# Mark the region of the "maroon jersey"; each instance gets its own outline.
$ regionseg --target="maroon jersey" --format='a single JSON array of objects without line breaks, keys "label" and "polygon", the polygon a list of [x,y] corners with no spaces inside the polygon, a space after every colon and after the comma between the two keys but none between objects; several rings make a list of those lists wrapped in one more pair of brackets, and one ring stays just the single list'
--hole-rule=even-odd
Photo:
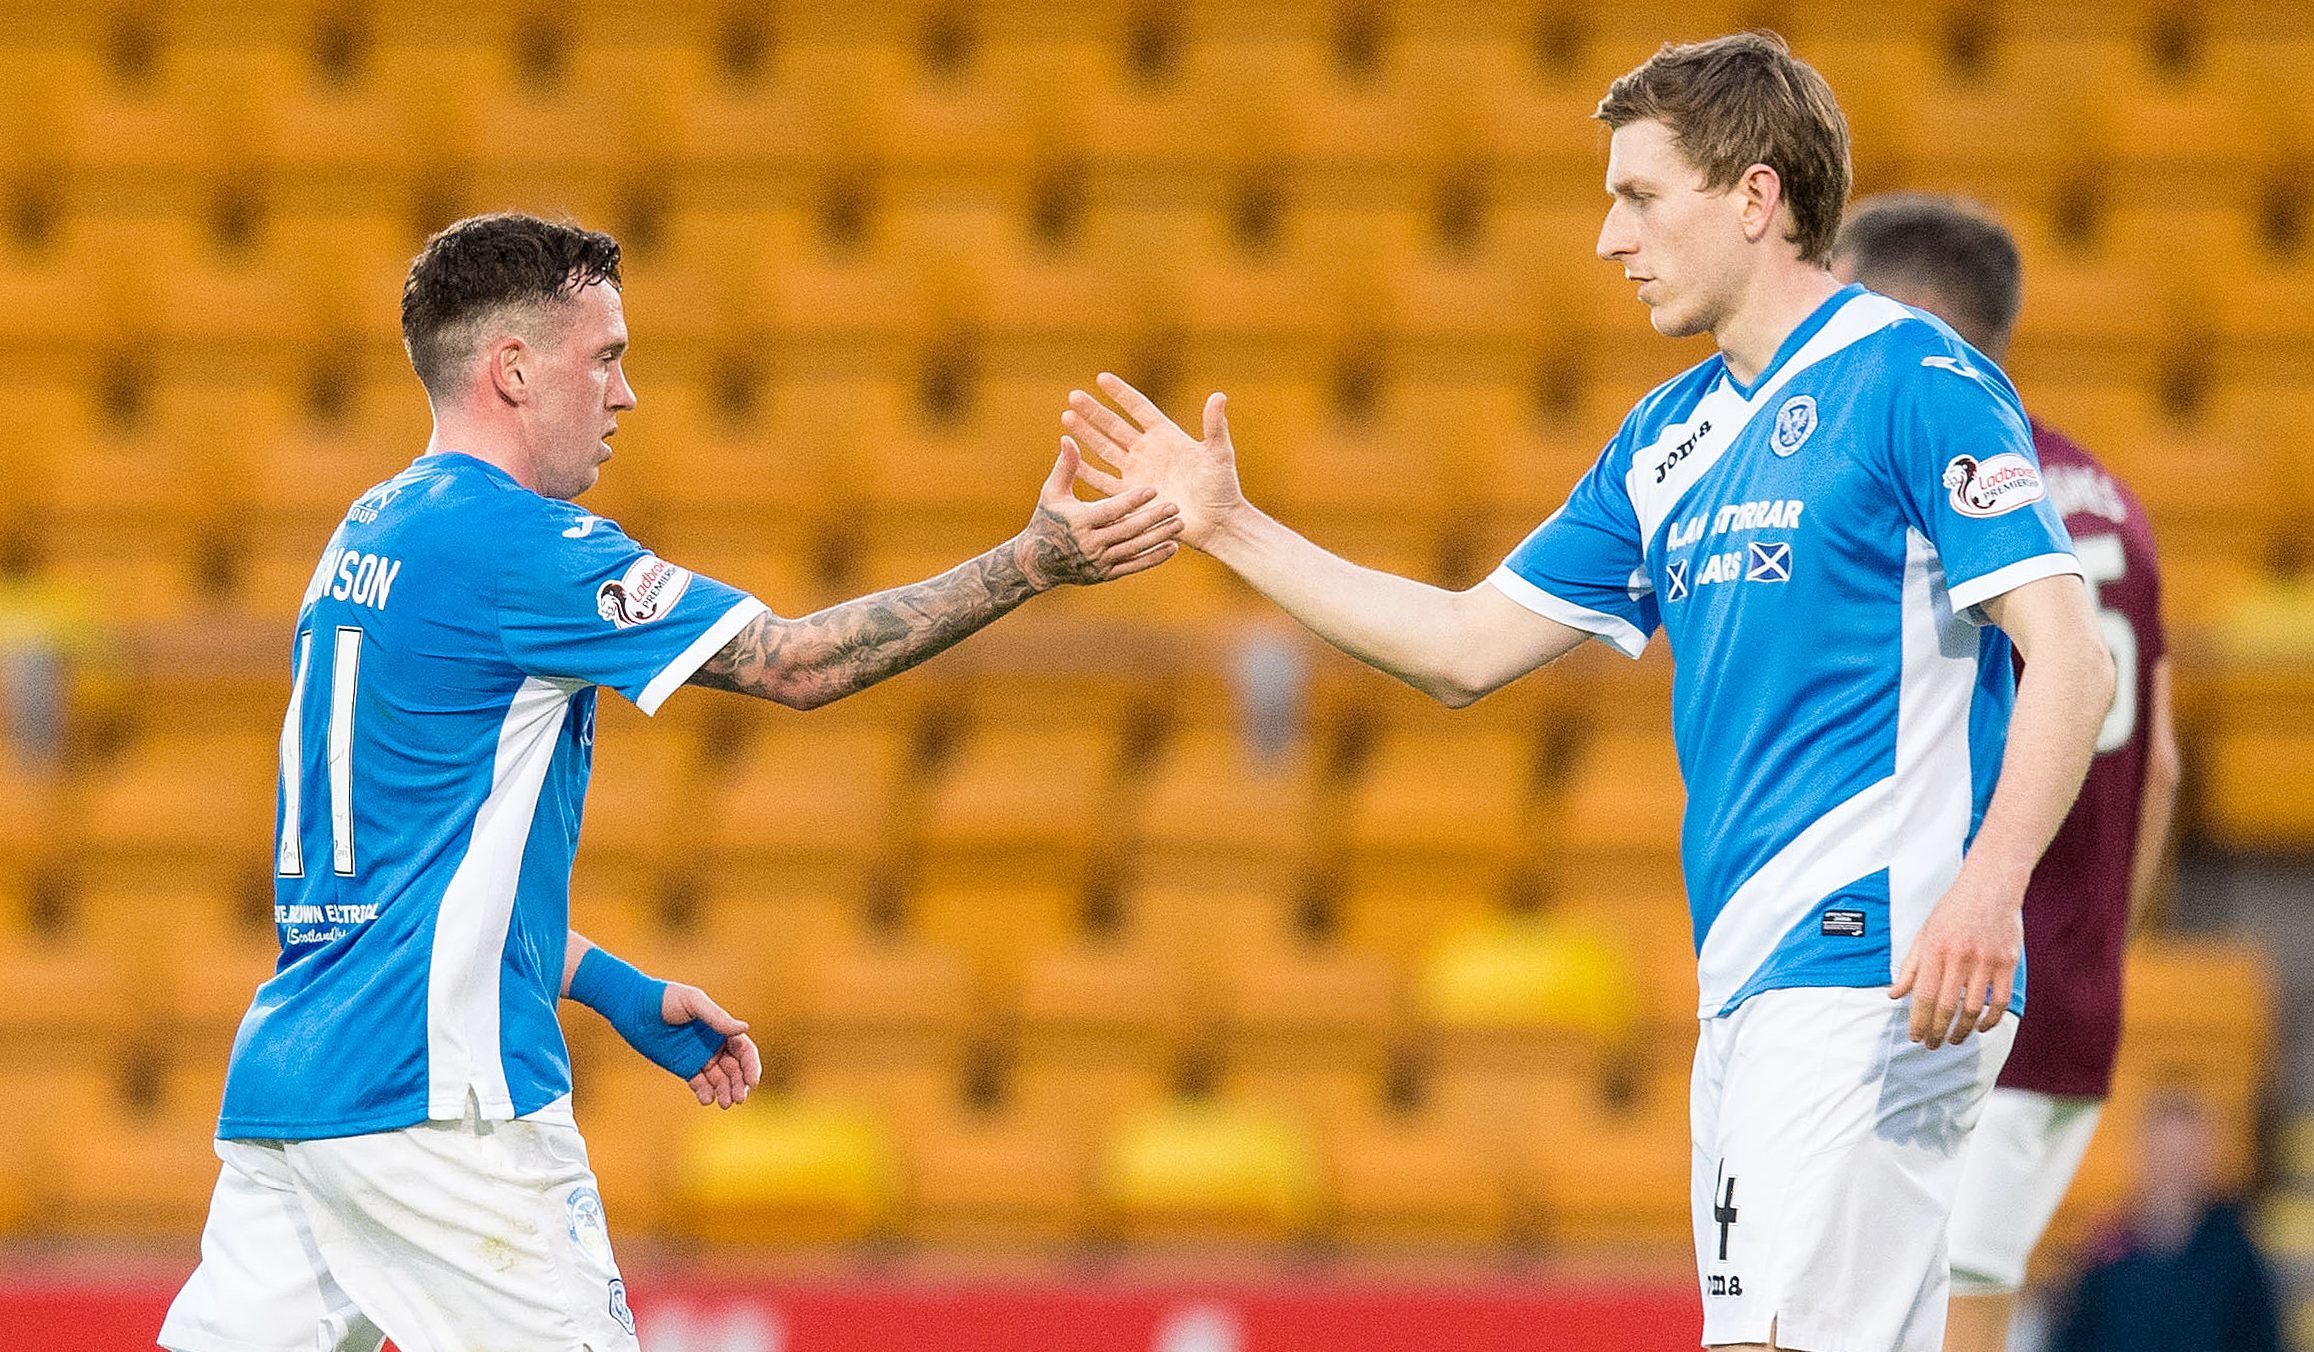
[{"label": "maroon jersey", "polygon": [[2024,904],[2029,1003],[1998,1084],[2050,1094],[2101,1097],[2107,1094],[2119,1040],[2123,951],[2147,757],[2152,670],[2166,649],[2159,613],[2159,581],[2150,527],[2137,498],[2083,449],[2035,421],[2032,430],[2047,489],[2073,538],[2117,672],[2117,692],[2079,798],[2030,880]]}]

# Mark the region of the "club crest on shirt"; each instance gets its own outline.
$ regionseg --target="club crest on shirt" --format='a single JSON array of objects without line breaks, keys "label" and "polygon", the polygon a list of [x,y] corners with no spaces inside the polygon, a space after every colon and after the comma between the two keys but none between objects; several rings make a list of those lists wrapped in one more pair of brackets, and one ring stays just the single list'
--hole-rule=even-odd
[{"label": "club crest on shirt", "polygon": [[1993,517],[2039,501],[2044,497],[2044,486],[2037,468],[2024,456],[2014,452],[2002,452],[1980,461],[1966,454],[1954,457],[1943,471],[1942,482],[1954,510],[1971,517]]},{"label": "club crest on shirt", "polygon": [[602,619],[621,629],[647,624],[660,618],[673,609],[689,584],[691,573],[647,553],[635,562],[621,578],[604,581],[598,590],[596,599],[598,612]]},{"label": "club crest on shirt", "polygon": [[1798,395],[1786,401],[1776,413],[1771,435],[1771,448],[1778,457],[1787,457],[1795,453],[1814,431],[1818,422],[1817,406],[1812,396]]},{"label": "club crest on shirt", "polygon": [[635,1320],[627,1301],[626,1290],[622,1279],[614,1277],[608,1282],[608,1312],[618,1323],[625,1332],[631,1336],[635,1333]]}]

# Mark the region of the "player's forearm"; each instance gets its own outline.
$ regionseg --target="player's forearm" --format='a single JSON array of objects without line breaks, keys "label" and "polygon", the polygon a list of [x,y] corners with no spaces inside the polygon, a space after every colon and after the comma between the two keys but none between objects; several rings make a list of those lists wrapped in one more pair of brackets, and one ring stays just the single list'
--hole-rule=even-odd
[{"label": "player's forearm", "polygon": [[691,683],[758,696],[798,709],[817,708],[910,669],[949,648],[1014,609],[1048,585],[1032,577],[1023,554],[1031,543],[1024,535],[935,577],[834,606],[796,620],[765,614],[749,624],[691,678]]},{"label": "player's forearm", "polygon": [[1966,857],[1964,872],[1989,874],[2004,894],[2021,898],[2030,874],[2070,810],[2092,759],[2096,737],[2113,696],[2114,665],[2093,628],[2037,645],[2020,678],[1996,788],[1980,830]]},{"label": "player's forearm", "polygon": [[2131,869],[2128,913],[2132,929],[2144,917],[2158,886],[2174,815],[2176,797],[2181,775],[2181,759],[2175,732],[2168,663],[2164,659],[2152,671],[2146,764],[2141,794],[2136,850]]},{"label": "player's forearm", "polygon": [[1465,706],[1499,685],[1470,658],[1458,611],[1459,595],[1445,589],[1356,565],[1327,551],[1257,509],[1245,505],[1207,543],[1206,550],[1319,637],[1349,655],[1449,705]]}]

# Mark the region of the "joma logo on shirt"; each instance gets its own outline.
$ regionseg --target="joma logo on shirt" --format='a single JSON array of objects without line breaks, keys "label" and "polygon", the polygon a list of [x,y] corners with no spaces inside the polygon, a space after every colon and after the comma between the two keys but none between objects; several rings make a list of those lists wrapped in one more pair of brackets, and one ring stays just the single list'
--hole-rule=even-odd
[{"label": "joma logo on shirt", "polygon": [[1655,470],[1654,481],[1659,484],[1663,482],[1671,469],[1692,454],[1702,437],[1711,431],[1711,423],[1707,419],[1696,426],[1694,431],[1660,462]]}]

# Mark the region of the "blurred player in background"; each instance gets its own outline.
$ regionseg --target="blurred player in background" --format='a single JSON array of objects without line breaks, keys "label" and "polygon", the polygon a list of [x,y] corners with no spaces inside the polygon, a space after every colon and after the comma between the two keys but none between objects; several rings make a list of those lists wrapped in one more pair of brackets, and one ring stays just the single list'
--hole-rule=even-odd
[{"label": "blurred player in background", "polygon": [[618,245],[608,236],[523,215],[466,219],[434,237],[411,266],[402,301],[405,341],[436,418],[425,454],[353,503],[311,579],[300,612],[281,750],[276,915],[283,956],[238,1030],[217,1134],[222,1167],[196,1271],[172,1307],[159,1341],[178,1352],[374,1351],[387,1336],[404,1352],[633,1352],[636,1336],[593,1177],[570,1108],[570,1063],[557,1018],[558,995],[592,1005],[642,1052],[724,1108],[744,1098],[761,1071],[744,1027],[695,988],[651,980],[570,930],[568,888],[592,754],[598,685],[654,713],[680,684],[704,684],[813,708],[916,665],[1050,587],[1124,576],[1169,558],[1178,523],[1150,494],[1086,504],[1074,498],[1075,453],[1064,450],[1019,536],[939,577],[788,621],[751,596],[660,559],[572,501],[594,484],[618,416],[637,402],[625,376]]},{"label": "blurred player in background", "polygon": [[[1846,123],[1829,89],[1773,35],[1755,33],[1665,49],[1611,86],[1596,115],[1612,129],[1600,256],[1621,266],[1662,334],[1712,333],[1720,353],[1642,400],[1591,472],[1488,581],[1459,594],[1353,566],[1248,505],[1241,489],[1220,393],[1205,404],[1202,442],[1113,375],[1100,383],[1130,418],[1078,391],[1063,423],[1113,474],[1094,472],[1106,492],[1153,486],[1180,507],[1188,542],[1213,554],[1329,642],[1451,705],[1466,704],[1596,637],[1632,657],[1663,627],[1675,654],[1674,732],[1689,793],[1683,849],[1703,994],[1693,1087],[1692,1205],[1707,1344],[1839,1352],[1935,1352],[1945,1335],[1947,1235],[1962,1146],[2006,1053],[2022,997],[2020,905],[2028,875],[2074,800],[2114,679],[2069,540],[2039,477],[2024,415],[2006,379],[1938,322],[1832,276],[1828,266],[1850,177]],[[2031,658],[2020,687],[2012,671],[2012,643]]]},{"label": "blurred player in background", "polygon": [[[2159,614],[2159,575],[2150,526],[2134,494],[2080,446],[2035,420],[2031,430],[2050,499],[2065,518],[2117,669],[2119,684],[2079,798],[2033,875],[2023,907],[2033,1000],[1966,1154],[1951,1230],[1953,1301],[1946,1347],[1952,1352],[2001,1352],[2029,1258],[2086,1152],[2109,1088],[2120,1036],[2124,940],[2133,919],[2142,915],[2161,866],[2179,775],[2166,642]],[[1936,314],[1986,357],[2002,362],[2021,303],[2021,261],[2014,242],[1999,222],[1956,201],[1922,196],[1892,196],[1861,203],[1843,229],[1834,252],[1834,274]]]}]

